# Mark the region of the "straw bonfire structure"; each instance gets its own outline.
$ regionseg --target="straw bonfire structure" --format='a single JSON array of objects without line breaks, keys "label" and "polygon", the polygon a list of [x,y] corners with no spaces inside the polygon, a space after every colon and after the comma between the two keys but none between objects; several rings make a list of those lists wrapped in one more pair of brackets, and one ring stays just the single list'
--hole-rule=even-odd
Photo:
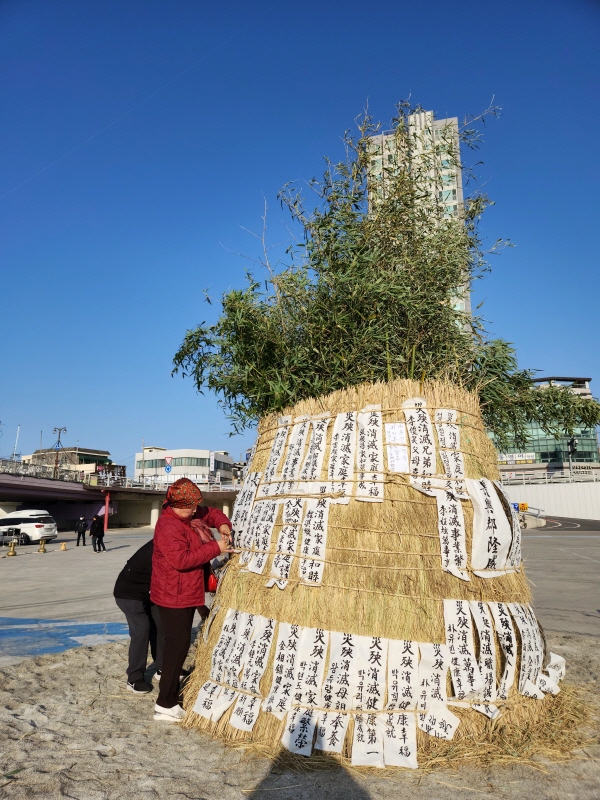
[{"label": "straw bonfire structure", "polygon": [[521,561],[521,533],[517,516],[497,480],[497,455],[484,429],[476,396],[445,383],[400,381],[364,385],[298,403],[283,416],[263,418],[244,484],[232,515],[239,550],[225,571],[198,647],[196,667],[186,692],[187,724],[234,743],[251,743],[276,753],[281,747],[304,756],[332,752],[358,766],[417,768],[419,754],[466,740],[477,742],[482,731],[498,718],[504,735],[549,716],[566,666],[562,657],[546,653],[543,634],[530,607],[530,592]]}]

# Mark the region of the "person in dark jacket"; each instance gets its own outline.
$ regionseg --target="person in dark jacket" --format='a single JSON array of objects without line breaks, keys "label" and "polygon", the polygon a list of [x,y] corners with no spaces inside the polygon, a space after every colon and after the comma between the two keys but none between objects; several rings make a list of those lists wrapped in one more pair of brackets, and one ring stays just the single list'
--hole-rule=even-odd
[{"label": "person in dark jacket", "polygon": [[152,687],[145,679],[145,672],[147,664],[148,644],[159,675],[162,668],[164,640],[158,607],[150,601],[150,587],[152,568],[153,539],[145,544],[130,558],[117,578],[114,589],[115,602],[125,615],[129,627],[130,639],[129,655],[127,671],[127,688],[135,693],[143,694],[151,691]]},{"label": "person in dark jacket", "polygon": [[102,550],[106,551],[106,548],[104,544],[104,519],[98,515],[94,515],[90,528],[90,534],[91,534],[94,551],[99,553]]},{"label": "person in dark jacket", "polygon": [[77,542],[76,546],[80,546],[79,545],[81,537],[83,546],[87,546],[86,545],[85,535],[87,530],[87,522],[82,514],[74,527],[77,534]]},{"label": "person in dark jacket", "polygon": [[[222,553],[230,551],[231,522],[220,510],[209,508],[196,515],[196,510],[203,497],[199,489],[190,479],[181,478],[169,487],[162,514],[155,528],[150,599],[158,605],[165,638],[165,645],[159,693],[155,707],[154,719],[169,722],[178,722],[186,715],[179,703],[179,677],[189,649],[194,611],[204,605],[204,565]],[[217,528],[223,538],[219,541],[212,540],[211,527]],[[208,533],[208,542],[199,534],[199,528]]]}]

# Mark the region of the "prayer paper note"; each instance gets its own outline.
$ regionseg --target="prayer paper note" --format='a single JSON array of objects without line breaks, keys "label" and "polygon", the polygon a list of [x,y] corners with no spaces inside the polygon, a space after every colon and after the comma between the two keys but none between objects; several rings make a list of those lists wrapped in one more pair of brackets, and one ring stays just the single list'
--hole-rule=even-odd
[{"label": "prayer paper note", "polygon": [[306,441],[310,428],[310,417],[305,415],[298,417],[293,426],[286,456],[282,470],[281,477],[283,481],[294,481],[298,476],[300,472]]},{"label": "prayer paper note", "polygon": [[381,405],[374,405],[363,409],[358,415],[356,462],[357,477],[356,500],[370,502],[383,502],[384,488],[382,430]]},{"label": "prayer paper note", "polygon": [[522,535],[518,512],[515,509],[502,485],[499,481],[493,481],[494,485],[504,500],[505,507],[509,509],[512,534],[512,540],[507,560],[507,566],[514,569],[518,569],[522,561],[522,556],[521,545]]},{"label": "prayer paper note", "polygon": [[318,712],[312,708],[295,708],[288,714],[281,741],[282,745],[291,752],[306,756],[310,756],[312,753],[314,734],[318,715]]},{"label": "prayer paper note", "polygon": [[340,753],[342,750],[350,716],[347,712],[352,706],[351,688],[356,684],[358,667],[357,663],[358,655],[356,637],[351,634],[335,632],[330,632],[330,649],[328,673],[323,685],[322,700],[322,707],[327,710],[320,714],[317,729],[315,748],[325,751]]},{"label": "prayer paper note", "polygon": [[254,547],[256,529],[259,524],[264,511],[263,502],[255,502],[253,506],[247,523],[244,529],[238,538],[236,543],[242,551],[239,557],[239,562],[242,566],[247,564],[253,554],[249,551]]},{"label": "prayer paper note", "polygon": [[287,711],[291,706],[292,691],[294,686],[295,671],[300,641],[301,630],[300,626],[287,623],[279,623],[278,632],[273,668],[273,675],[271,688],[267,697],[263,702],[262,707],[265,712],[272,713],[282,721]]},{"label": "prayer paper note", "polygon": [[483,681],[475,655],[471,614],[468,601],[464,600],[444,600],[444,615],[447,647],[450,657],[450,671],[456,699],[461,700],[476,698],[484,688]]},{"label": "prayer paper note", "polygon": [[439,453],[447,480],[446,487],[464,499],[468,497],[464,481],[465,473],[463,454],[460,450],[460,427],[458,423],[458,412],[450,409],[437,409],[434,415],[436,430],[438,438]]},{"label": "prayer paper note", "polygon": [[556,683],[564,679],[566,672],[566,663],[563,657],[550,652],[550,662],[546,668],[548,674]]},{"label": "prayer paper note", "polygon": [[328,473],[331,492],[342,492],[342,497],[337,500],[338,503],[348,503],[353,491],[354,470],[356,435],[356,411],[339,413],[334,421],[329,458]]},{"label": "prayer paper note", "polygon": [[249,520],[257,489],[260,481],[261,472],[249,472],[246,476],[242,489],[237,496],[234,505],[231,521],[233,530],[236,532],[236,541],[240,542],[240,538],[244,536]]},{"label": "prayer paper note", "polygon": [[238,688],[239,684],[239,676],[241,671],[245,664],[248,647],[252,637],[252,632],[255,615],[244,612],[240,612],[236,629],[234,635],[234,639],[225,664],[222,682],[233,688]]},{"label": "prayer paper note", "polygon": [[477,480],[467,478],[467,486],[474,510],[471,564],[474,573],[480,577],[494,577],[505,572],[508,554],[512,541],[512,531],[507,517],[494,485],[490,480],[482,478]]},{"label": "prayer paper note", "polygon": [[435,701],[439,701],[444,705],[447,701],[446,677],[449,667],[449,653],[446,645],[431,643],[419,643],[420,659],[418,667],[418,678],[419,688],[417,698],[417,708],[421,710],[428,710]]},{"label": "prayer paper note", "polygon": [[197,714],[209,720],[210,721],[214,703],[221,692],[223,687],[209,680],[200,688],[198,695],[192,710]]},{"label": "prayer paper note", "polygon": [[549,677],[542,672],[539,672],[538,678],[536,682],[536,686],[541,692],[556,695],[560,692],[560,688],[558,684]]},{"label": "prayer paper note", "polygon": [[351,765],[356,766],[365,766],[385,768],[384,756],[383,725],[379,722],[377,714],[356,714],[354,718],[354,731],[351,758]]},{"label": "prayer paper note", "polygon": [[470,601],[469,606],[474,619],[479,641],[479,667],[483,680],[483,688],[477,697],[486,704],[493,703],[497,696],[496,685],[496,650],[493,623],[491,615],[486,603],[482,601]]},{"label": "prayer paper note", "polygon": [[228,723],[233,727],[245,731],[251,731],[257,719],[261,704],[261,699],[258,695],[260,682],[266,668],[275,628],[275,620],[256,615],[254,621],[252,639],[250,645],[245,666],[239,688],[247,693],[240,693]]},{"label": "prayer paper note", "polygon": [[402,422],[395,422],[391,423],[385,423],[385,428],[386,444],[394,444],[407,445],[408,443],[406,432],[406,425]]},{"label": "prayer paper note", "polygon": [[517,652],[516,637],[509,610],[505,604],[499,603],[489,602],[488,605],[493,617],[496,633],[501,645],[504,657],[504,669],[497,688],[497,698],[507,700],[509,691],[513,686],[516,668]]},{"label": "prayer paper note", "polygon": [[222,678],[227,660],[233,646],[235,639],[235,634],[240,620],[241,612],[230,608],[226,613],[220,636],[213,650],[211,662],[211,670],[210,677],[213,681],[220,682]]},{"label": "prayer paper note", "polygon": [[454,714],[442,703],[438,701],[433,701],[425,712],[419,712],[417,716],[417,723],[419,728],[429,735],[435,738],[450,740],[452,739],[460,722],[460,718]]},{"label": "prayer paper note", "polygon": [[384,767],[383,748],[383,731],[374,712],[383,711],[385,690],[388,642],[386,638],[358,636],[356,638],[358,653],[358,667],[353,702],[353,706],[356,711],[365,711],[365,714],[356,713],[354,717],[354,733],[352,749],[352,765]]},{"label": "prayer paper note", "polygon": [[423,492],[430,494],[430,484],[429,479],[436,473],[436,457],[432,425],[426,405],[426,401],[420,398],[410,398],[403,402],[402,406],[404,410],[410,447],[410,465],[411,485]]},{"label": "prayer paper note", "polygon": [[302,524],[302,540],[300,550],[299,576],[303,584],[315,586],[322,584],[325,562],[328,518],[330,500],[325,498],[319,499],[312,499],[306,500],[306,510],[304,520]]},{"label": "prayer paper note", "polygon": [[253,552],[248,562],[247,570],[257,574],[262,574],[269,555],[272,535],[278,509],[278,505],[276,501],[268,500],[270,501],[262,501],[259,505],[261,511],[260,518],[254,526],[253,531],[254,540],[252,543],[252,549],[259,552]]},{"label": "prayer paper note", "polygon": [[471,581],[467,571],[467,553],[464,517],[461,502],[453,492],[441,489],[433,489],[432,492],[436,497],[442,565],[443,570],[465,581]]},{"label": "prayer paper note", "polygon": [[[281,459],[282,458],[289,430],[289,426],[291,422],[291,417],[287,416],[279,419],[279,427],[276,431],[264,476],[264,483],[269,483],[275,480]],[[262,486],[260,492],[266,487]]]},{"label": "prayer paper note", "polygon": [[292,561],[296,551],[299,532],[303,517],[304,509],[304,501],[299,498],[292,498],[283,502],[283,526],[279,534],[271,570],[271,574],[277,580],[272,583],[284,588],[287,584]]},{"label": "prayer paper note", "polygon": [[473,703],[471,707],[475,710],[483,714],[493,720],[498,718],[502,715],[499,709],[496,705],[489,703]]},{"label": "prayer paper note", "polygon": [[327,435],[327,431],[331,416],[327,413],[312,417],[310,438],[306,457],[300,473],[300,477],[302,481],[319,481],[321,478],[322,468],[324,459]]},{"label": "prayer paper note", "polygon": [[407,473],[410,471],[409,458],[409,451],[407,446],[399,445],[387,445],[388,472]]},{"label": "prayer paper note", "polygon": [[418,769],[417,754],[416,721],[414,713],[386,713],[380,716],[378,721],[382,731],[384,760],[385,766],[394,766],[414,769]]},{"label": "prayer paper note", "polygon": [[389,711],[411,710],[416,708],[418,685],[418,644],[413,641],[389,639],[388,646],[387,708]]},{"label": "prayer paper note", "polygon": [[528,683],[535,687],[540,669],[543,661],[543,652],[540,648],[540,643],[537,633],[525,608],[517,603],[508,603],[508,607],[518,627],[521,640],[521,660],[519,680],[519,693],[535,696],[535,691],[526,685]]}]

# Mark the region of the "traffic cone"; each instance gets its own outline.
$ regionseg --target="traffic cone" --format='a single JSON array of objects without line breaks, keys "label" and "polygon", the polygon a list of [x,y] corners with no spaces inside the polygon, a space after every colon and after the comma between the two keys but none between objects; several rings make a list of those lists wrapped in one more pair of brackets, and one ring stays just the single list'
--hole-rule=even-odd
[{"label": "traffic cone", "polygon": [[17,556],[16,549],[16,543],[14,540],[9,543],[9,549],[7,553],[7,557],[13,556]]},{"label": "traffic cone", "polygon": [[40,553],[45,553],[47,552],[46,547],[46,540],[41,538],[40,542],[40,546],[37,552]]},{"label": "traffic cone", "polygon": [[61,551],[66,551],[67,549],[67,547],[66,542],[62,542],[60,548]]}]

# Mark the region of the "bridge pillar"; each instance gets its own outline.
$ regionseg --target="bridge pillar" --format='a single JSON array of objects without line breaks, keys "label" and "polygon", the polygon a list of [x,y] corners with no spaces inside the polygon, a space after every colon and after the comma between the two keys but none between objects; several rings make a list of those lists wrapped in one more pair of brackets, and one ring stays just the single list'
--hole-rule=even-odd
[{"label": "bridge pillar", "polygon": [[223,507],[222,509],[224,514],[229,518],[230,516],[230,502],[228,499],[223,501]]},{"label": "bridge pillar", "polygon": [[152,501],[150,519],[150,524],[153,528],[158,521],[160,513],[160,509],[162,504],[160,499],[153,499]]}]

